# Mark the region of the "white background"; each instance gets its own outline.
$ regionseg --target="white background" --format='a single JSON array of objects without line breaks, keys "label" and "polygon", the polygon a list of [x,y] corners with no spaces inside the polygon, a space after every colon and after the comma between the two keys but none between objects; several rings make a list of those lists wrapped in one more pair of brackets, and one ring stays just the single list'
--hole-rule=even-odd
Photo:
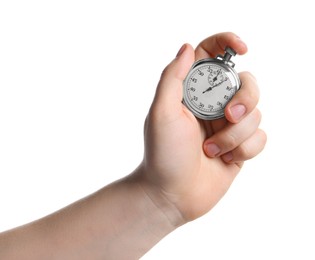
[{"label": "white background", "polygon": [[131,172],[141,161],[143,152],[142,129],[161,71],[173,58],[183,43],[188,42],[195,46],[203,39],[217,32],[234,31],[248,44],[249,53],[234,59],[238,71],[249,70],[257,77],[261,92],[259,107],[263,115],[262,128],[268,133],[268,143],[263,153],[247,163],[228,193],[212,211],[203,217],[178,229],[160,242],[142,259],[251,259],[315,259],[315,235],[314,126],[314,71],[315,45],[313,27],[315,20],[310,1],[213,1],[187,0],[175,1],[68,1],[26,1],[2,0],[0,4],[0,232],[46,215],[74,201]]}]

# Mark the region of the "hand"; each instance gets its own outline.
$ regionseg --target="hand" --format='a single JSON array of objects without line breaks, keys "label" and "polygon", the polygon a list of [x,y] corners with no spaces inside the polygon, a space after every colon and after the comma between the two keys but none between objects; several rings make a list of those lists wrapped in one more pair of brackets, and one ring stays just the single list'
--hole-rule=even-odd
[{"label": "hand", "polygon": [[205,214],[216,204],[225,193],[240,170],[244,161],[256,155],[263,149],[266,139],[264,132],[258,129],[261,114],[255,107],[258,100],[258,89],[255,79],[248,73],[240,73],[242,87],[225,108],[226,119],[211,121],[197,120],[182,103],[182,83],[194,60],[223,52],[225,46],[229,45],[240,54],[244,54],[247,48],[233,33],[224,33],[210,37],[202,42],[194,51],[190,45],[184,45],[177,56],[166,68],[158,85],[155,97],[145,123],[145,152],[143,162],[134,173],[103,188],[97,192],[41,219],[15,229],[0,234],[0,259],[44,259],[48,257],[56,259],[133,259],[139,259],[163,237],[174,230],[178,226]]},{"label": "hand", "polygon": [[156,94],[146,120],[144,129],[145,145],[144,161],[141,165],[140,177],[143,188],[156,205],[171,205],[165,210],[168,215],[170,211],[181,218],[181,224],[199,217],[209,211],[223,196],[240,170],[244,161],[256,156],[264,147],[266,140],[266,134],[258,128],[262,116],[256,107],[259,97],[259,92],[255,78],[248,72],[240,73],[240,78],[242,82],[242,87],[225,108],[225,118],[212,121],[197,120],[193,115],[182,103],[182,83],[190,68],[195,60],[211,57],[224,53],[224,49],[228,45],[241,55],[247,52],[247,46],[233,33],[221,33],[210,37],[201,42],[195,51],[188,43],[183,46],[174,60],[164,70],[157,88]]}]

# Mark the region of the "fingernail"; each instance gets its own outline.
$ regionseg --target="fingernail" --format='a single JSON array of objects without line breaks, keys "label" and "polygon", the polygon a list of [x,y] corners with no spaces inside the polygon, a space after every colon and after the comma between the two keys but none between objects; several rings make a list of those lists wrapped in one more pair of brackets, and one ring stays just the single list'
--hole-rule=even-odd
[{"label": "fingernail", "polygon": [[239,120],[246,112],[246,107],[244,105],[240,104],[236,105],[232,107],[231,107],[230,111],[232,116],[234,120]]},{"label": "fingernail", "polygon": [[184,51],[186,48],[186,44],[184,44],[179,50],[176,56],[176,58],[180,56]]},{"label": "fingernail", "polygon": [[227,153],[223,155],[222,154],[222,159],[226,162],[231,162],[233,160],[233,156],[232,152],[229,152]]},{"label": "fingernail", "polygon": [[219,154],[221,150],[220,149],[217,145],[213,143],[208,143],[210,144],[207,144],[205,148],[206,148],[205,151],[206,149],[206,154],[210,157],[214,157]]}]

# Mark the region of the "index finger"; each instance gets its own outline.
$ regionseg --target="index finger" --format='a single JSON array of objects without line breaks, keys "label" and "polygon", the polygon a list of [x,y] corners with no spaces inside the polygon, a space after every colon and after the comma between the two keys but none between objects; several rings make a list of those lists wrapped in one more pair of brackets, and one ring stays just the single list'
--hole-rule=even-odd
[{"label": "index finger", "polygon": [[216,57],[219,54],[223,54],[226,47],[227,46],[228,46],[235,50],[237,54],[242,55],[246,53],[247,51],[247,47],[245,43],[235,34],[231,32],[226,32],[222,33],[219,33],[211,36],[202,41],[197,47],[195,51],[196,56],[196,60],[207,58],[211,57],[212,58]]}]

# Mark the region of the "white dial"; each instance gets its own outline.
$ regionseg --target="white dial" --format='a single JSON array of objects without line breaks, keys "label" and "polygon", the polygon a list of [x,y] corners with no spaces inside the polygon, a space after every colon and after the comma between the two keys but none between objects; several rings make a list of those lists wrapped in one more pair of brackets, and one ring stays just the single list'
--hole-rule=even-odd
[{"label": "white dial", "polygon": [[186,87],[186,93],[188,100],[192,106],[194,106],[196,110],[199,110],[205,113],[214,112],[224,109],[225,106],[235,93],[235,85],[233,88],[231,81],[227,75],[228,72],[223,72],[222,68],[216,65],[203,65],[194,70],[191,74],[188,80]]},{"label": "white dial", "polygon": [[219,118],[224,116],[224,109],[226,105],[232,98],[240,86],[240,81],[237,74],[231,66],[227,62],[217,59],[205,59],[197,62],[193,65],[184,82],[183,97],[184,95],[184,104],[192,111],[194,115],[202,119],[210,120]]}]

